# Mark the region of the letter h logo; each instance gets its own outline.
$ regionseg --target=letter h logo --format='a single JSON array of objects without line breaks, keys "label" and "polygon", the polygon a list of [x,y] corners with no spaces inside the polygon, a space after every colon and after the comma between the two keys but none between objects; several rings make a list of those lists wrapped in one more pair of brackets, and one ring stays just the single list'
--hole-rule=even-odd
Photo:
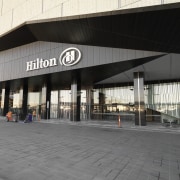
[{"label": "letter h logo", "polygon": [[78,63],[81,57],[81,52],[76,48],[69,48],[65,50],[61,53],[59,60],[60,64],[66,66],[70,66],[74,65]]}]

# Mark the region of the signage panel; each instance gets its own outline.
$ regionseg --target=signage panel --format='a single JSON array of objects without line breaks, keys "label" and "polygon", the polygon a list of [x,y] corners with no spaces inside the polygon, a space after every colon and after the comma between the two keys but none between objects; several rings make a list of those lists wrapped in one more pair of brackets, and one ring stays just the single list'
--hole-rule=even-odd
[{"label": "signage panel", "polygon": [[[81,54],[80,50],[74,47],[72,47],[65,49],[60,55],[59,60],[59,64],[63,66],[72,66],[77,64],[81,59]],[[34,60],[26,62],[26,71],[30,71],[35,70],[46,68],[56,66],[58,65],[58,61],[57,58],[46,59],[38,58],[35,60]]]}]

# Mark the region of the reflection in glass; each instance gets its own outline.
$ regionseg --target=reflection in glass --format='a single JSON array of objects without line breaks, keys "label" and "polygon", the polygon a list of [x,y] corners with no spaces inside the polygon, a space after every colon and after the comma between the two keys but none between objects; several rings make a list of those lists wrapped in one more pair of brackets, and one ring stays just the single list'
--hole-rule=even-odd
[{"label": "reflection in glass", "polygon": [[9,110],[12,111],[13,114],[18,116],[19,117],[22,113],[22,109],[23,93],[23,89],[17,89],[19,88],[13,89],[14,88],[10,89],[9,98]]},{"label": "reflection in glass", "polygon": [[86,90],[81,90],[81,103],[80,118],[82,120],[86,120],[87,118],[87,95]]},{"label": "reflection in glass", "polygon": [[51,100],[50,105],[51,103],[50,108],[50,118],[58,118],[58,91],[51,91],[51,98],[50,98]]},{"label": "reflection in glass", "polygon": [[[53,90],[55,91],[51,91],[51,100],[50,118],[70,119],[71,101],[71,91],[69,90]],[[87,119],[86,110],[86,92],[85,90],[81,90],[81,119]]]},{"label": "reflection in glass", "polygon": [[70,112],[71,98],[71,94],[70,90],[53,90],[55,91],[51,91],[51,103],[50,101],[51,105],[50,114],[50,118],[55,118],[66,119],[70,119]]},{"label": "reflection in glass", "polygon": [[70,120],[70,116],[71,104],[71,94],[70,90],[60,90],[59,93],[59,118],[62,119],[66,119]]},{"label": "reflection in glass", "polygon": [[179,92],[180,87],[180,83],[178,82],[167,83],[155,84],[148,85],[144,88],[146,89],[145,94],[145,102],[146,108],[159,112],[159,113],[168,115],[176,118],[180,118],[180,90]]},{"label": "reflection in glass", "polygon": [[93,98],[94,102],[93,107],[93,119],[116,119],[120,112],[123,114],[132,115],[132,114],[134,111],[134,92],[132,91],[133,87],[131,86],[128,86],[124,87],[116,87],[99,89],[95,89],[95,90],[93,93]]},{"label": "reflection in glass", "polygon": [[4,107],[5,91],[4,87],[2,90],[1,88],[0,95],[0,115],[3,115]]},{"label": "reflection in glass", "polygon": [[33,113],[31,112],[36,111],[36,115],[38,118],[41,113],[40,110],[41,105],[40,103],[41,93],[39,92],[28,92],[28,102],[27,106],[28,112]]},{"label": "reflection in glass", "polygon": [[[124,87],[115,87],[109,88],[93,89],[92,94],[92,101],[91,106],[92,112],[91,110],[92,119],[110,119],[108,120],[116,119],[119,114],[126,116],[126,120],[129,117],[133,118],[134,112],[134,90],[133,86],[126,86]],[[165,114],[176,118],[180,118],[180,82],[175,82],[173,83],[169,83],[151,84],[145,85],[144,89],[145,99],[145,105],[147,113],[151,112],[151,115],[155,114],[153,118],[156,118],[162,114]],[[70,114],[71,94],[70,90],[58,90],[54,91],[51,91],[51,118],[70,119]],[[87,119],[87,95],[86,90],[81,90],[81,120]],[[39,96],[34,99],[38,100]],[[160,122],[159,118],[157,122]],[[159,114],[157,117],[157,112]]]}]

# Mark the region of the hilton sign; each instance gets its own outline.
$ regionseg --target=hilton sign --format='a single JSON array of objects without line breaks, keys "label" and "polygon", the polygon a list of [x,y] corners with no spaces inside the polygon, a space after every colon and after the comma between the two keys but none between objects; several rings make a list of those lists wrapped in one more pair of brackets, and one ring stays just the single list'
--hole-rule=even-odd
[{"label": "hilton sign", "polygon": [[[81,57],[81,53],[79,49],[73,47],[65,49],[60,55],[59,60],[60,65],[65,66],[71,66],[76,64],[80,61]],[[26,62],[26,71],[30,71],[35,70],[46,68],[56,66],[58,65],[58,60],[55,58],[47,59],[37,58],[37,59],[32,61]]]}]

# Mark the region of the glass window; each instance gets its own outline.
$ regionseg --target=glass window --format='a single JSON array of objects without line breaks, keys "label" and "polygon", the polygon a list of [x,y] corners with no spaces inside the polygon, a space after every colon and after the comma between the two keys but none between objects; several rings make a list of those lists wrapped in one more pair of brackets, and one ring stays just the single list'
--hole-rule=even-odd
[{"label": "glass window", "polygon": [[109,88],[95,89],[93,92],[93,98],[94,102],[93,107],[93,119],[116,119],[120,112],[121,112],[122,115],[122,112],[128,114],[133,113],[134,109],[134,94],[133,87],[131,86],[128,86],[124,87],[115,87]]},{"label": "glass window", "polygon": [[170,83],[164,83],[147,85],[145,89],[145,102],[146,108],[148,108],[155,111],[171,116],[178,118],[180,118],[180,109],[179,111],[180,103],[180,93],[179,88],[180,90],[180,83],[178,82]]}]

